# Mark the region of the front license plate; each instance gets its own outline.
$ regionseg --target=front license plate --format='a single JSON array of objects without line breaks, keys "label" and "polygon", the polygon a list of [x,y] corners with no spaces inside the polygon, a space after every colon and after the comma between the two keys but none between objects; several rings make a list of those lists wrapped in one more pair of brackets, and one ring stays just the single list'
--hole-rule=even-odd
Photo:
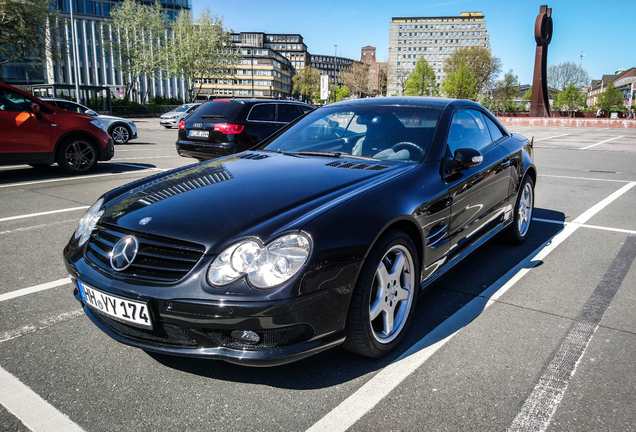
[{"label": "front license plate", "polygon": [[82,282],[78,281],[78,286],[83,300],[89,307],[118,321],[135,326],[149,329],[153,328],[152,322],[150,318],[147,303],[128,299],[112,295],[101,291]]},{"label": "front license plate", "polygon": [[191,137],[204,138],[208,138],[209,136],[209,131],[205,130],[189,130],[188,136]]}]

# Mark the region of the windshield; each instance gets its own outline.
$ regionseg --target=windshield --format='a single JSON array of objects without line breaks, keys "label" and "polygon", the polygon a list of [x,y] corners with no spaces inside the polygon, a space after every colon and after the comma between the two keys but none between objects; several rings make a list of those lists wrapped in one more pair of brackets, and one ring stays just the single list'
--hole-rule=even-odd
[{"label": "windshield", "polygon": [[173,110],[176,112],[184,112],[188,110],[192,105],[183,105]]},{"label": "windshield", "polygon": [[364,106],[353,106],[325,107],[312,112],[279,136],[266,144],[262,149],[290,153],[320,155],[340,157],[352,156],[390,161],[413,162],[421,161],[429,148],[441,111],[436,108],[404,106]]}]

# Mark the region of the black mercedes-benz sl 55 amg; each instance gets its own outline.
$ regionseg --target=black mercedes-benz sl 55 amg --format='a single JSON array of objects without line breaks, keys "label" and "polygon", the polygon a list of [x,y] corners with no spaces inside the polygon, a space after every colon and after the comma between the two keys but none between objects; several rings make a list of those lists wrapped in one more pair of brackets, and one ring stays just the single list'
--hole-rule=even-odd
[{"label": "black mercedes-benz sl 55 amg", "polygon": [[107,192],[87,211],[64,251],[64,262],[76,286],[74,294],[93,323],[117,341],[150,351],[183,356],[210,358],[251,365],[273,365],[293,361],[339,345],[364,356],[381,357],[394,349],[406,335],[420,291],[495,234],[519,244],[525,240],[530,232],[536,175],[531,141],[508,132],[488,110],[472,101],[431,98],[374,98],[331,104],[306,114],[250,150],[146,178]]}]

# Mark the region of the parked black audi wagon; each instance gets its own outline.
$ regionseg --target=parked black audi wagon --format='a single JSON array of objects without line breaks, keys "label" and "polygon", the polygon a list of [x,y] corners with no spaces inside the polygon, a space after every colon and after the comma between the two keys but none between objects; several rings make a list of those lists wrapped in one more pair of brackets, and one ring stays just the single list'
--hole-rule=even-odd
[{"label": "parked black audi wagon", "polygon": [[64,251],[65,264],[76,286],[75,296],[92,322],[115,340],[149,351],[185,356],[210,358],[248,365],[266,365],[290,362],[338,345],[365,356],[381,357],[396,348],[407,333],[420,292],[467,255],[497,234],[521,244],[530,234],[536,178],[532,143],[522,136],[511,134],[482,106],[470,101],[433,98],[375,98],[331,104],[313,111],[249,151],[182,168],[137,181],[106,193],[84,215]]},{"label": "parked black audi wagon", "polygon": [[178,154],[185,157],[191,157],[203,161],[247,150],[260,142],[305,113],[313,110],[313,106],[297,101],[273,100],[252,100],[233,99],[229,100],[215,100],[205,103],[195,112],[180,122],[176,146]]}]

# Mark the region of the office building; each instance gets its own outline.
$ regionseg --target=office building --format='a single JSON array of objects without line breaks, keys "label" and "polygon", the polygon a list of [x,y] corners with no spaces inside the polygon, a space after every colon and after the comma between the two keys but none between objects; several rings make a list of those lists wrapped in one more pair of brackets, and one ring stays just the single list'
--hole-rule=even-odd
[{"label": "office building", "polygon": [[394,17],[390,23],[389,36],[388,95],[402,95],[405,81],[414,69],[418,58],[424,58],[435,72],[437,82],[441,84],[445,77],[443,70],[443,63],[445,59],[450,57],[452,53],[463,48],[480,46],[490,49],[489,36],[486,25],[485,16],[480,12],[462,12],[458,15],[427,17]]}]

